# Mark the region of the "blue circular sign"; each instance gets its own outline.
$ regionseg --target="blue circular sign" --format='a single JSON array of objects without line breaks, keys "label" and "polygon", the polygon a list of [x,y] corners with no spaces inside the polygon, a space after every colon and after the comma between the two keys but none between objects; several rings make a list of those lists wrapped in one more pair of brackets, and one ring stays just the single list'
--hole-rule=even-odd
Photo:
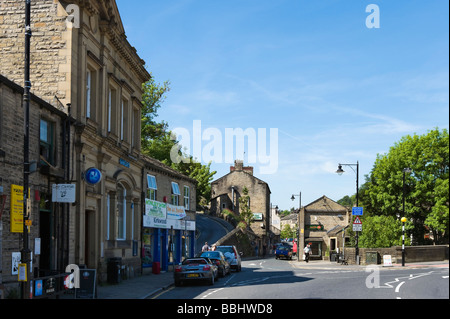
[{"label": "blue circular sign", "polygon": [[85,173],[85,178],[86,182],[92,185],[96,185],[97,184],[101,181],[102,177],[101,171],[96,168],[89,168]]}]

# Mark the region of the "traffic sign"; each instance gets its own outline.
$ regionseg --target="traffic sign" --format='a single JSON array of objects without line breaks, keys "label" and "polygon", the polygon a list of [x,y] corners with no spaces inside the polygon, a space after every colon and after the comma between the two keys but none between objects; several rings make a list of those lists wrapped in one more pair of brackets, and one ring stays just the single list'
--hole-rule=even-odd
[{"label": "traffic sign", "polygon": [[353,223],[353,231],[362,231],[362,223],[359,217],[356,217]]},{"label": "traffic sign", "polygon": [[352,215],[355,216],[362,216],[363,214],[363,207],[353,207],[352,210]]}]

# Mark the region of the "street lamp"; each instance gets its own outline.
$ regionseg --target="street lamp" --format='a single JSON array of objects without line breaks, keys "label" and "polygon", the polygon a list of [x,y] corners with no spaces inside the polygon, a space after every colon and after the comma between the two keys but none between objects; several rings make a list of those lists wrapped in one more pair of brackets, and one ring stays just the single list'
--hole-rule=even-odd
[{"label": "street lamp", "polygon": [[[345,166],[349,166],[355,172],[356,176],[356,207],[359,207],[359,161],[355,164],[343,164],[339,163],[338,166],[338,170],[335,172],[340,176],[345,172],[342,167]],[[358,241],[359,233],[357,230],[356,234],[355,241],[355,253],[356,263],[359,264],[359,252]],[[356,172],[353,168],[353,166],[356,166]]]},{"label": "street lamp", "polygon": [[405,183],[406,173],[411,173],[412,170],[409,168],[404,168],[402,172],[403,172],[403,217],[401,218],[402,226],[402,264],[403,268],[405,265],[405,244],[404,246],[405,238],[405,223],[407,220],[407,218],[405,216],[405,205],[406,191],[406,187]]},{"label": "street lamp", "polygon": [[[297,218],[298,223],[297,236],[297,260],[300,261],[300,225],[299,218]],[[294,201],[296,196],[300,197],[299,198],[299,216],[297,217],[300,217],[301,205],[301,191],[298,195],[294,194],[292,195],[291,200]]]}]

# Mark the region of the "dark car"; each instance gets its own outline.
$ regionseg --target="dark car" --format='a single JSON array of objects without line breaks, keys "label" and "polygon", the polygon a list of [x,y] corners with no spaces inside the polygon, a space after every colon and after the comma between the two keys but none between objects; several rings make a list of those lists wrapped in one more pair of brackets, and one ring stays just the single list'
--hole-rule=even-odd
[{"label": "dark car", "polygon": [[174,278],[175,286],[178,286],[187,281],[206,281],[210,284],[213,285],[218,276],[218,269],[217,265],[208,258],[187,258],[181,263],[175,267]]},{"label": "dark car", "polygon": [[221,251],[206,251],[208,252],[204,252],[199,256],[202,257],[206,257],[210,259],[212,261],[218,266],[219,276],[224,277],[231,272],[231,267],[229,262]]}]

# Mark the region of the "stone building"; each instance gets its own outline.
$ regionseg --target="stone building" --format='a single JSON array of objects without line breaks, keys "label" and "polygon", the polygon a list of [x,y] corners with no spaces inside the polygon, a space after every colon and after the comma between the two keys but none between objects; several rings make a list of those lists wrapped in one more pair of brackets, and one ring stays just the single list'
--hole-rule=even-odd
[{"label": "stone building", "polygon": [[[31,94],[30,109],[30,142],[29,157],[32,164],[32,173],[29,178],[30,194],[32,201],[31,212],[29,218],[32,222],[29,235],[29,247],[32,253],[32,270],[44,275],[51,270],[68,263],[69,259],[69,236],[73,233],[73,229],[67,229],[67,220],[71,218],[68,204],[52,203],[52,184],[65,183],[68,175],[70,145],[67,141],[71,133],[69,117],[64,111]],[[7,295],[17,287],[17,263],[20,258],[20,253],[23,248],[23,196],[24,144],[23,129],[24,125],[23,96],[24,88],[0,75],[0,196],[2,200],[0,204],[0,295]]]},{"label": "stone building", "polygon": [[343,245],[347,238],[342,236],[345,232],[345,229],[349,224],[351,217],[351,212],[345,207],[325,196],[322,197],[303,207],[298,216],[298,224],[300,228],[300,247],[302,248],[311,243],[312,253],[312,258],[319,259],[327,259],[333,252],[342,251]]},{"label": "stone building", "polygon": [[254,221],[251,225],[251,228],[258,237],[258,241],[255,245],[260,253],[265,244],[268,248],[271,243],[270,218],[270,196],[271,192],[268,184],[260,179],[254,176],[252,167],[244,167],[243,161],[235,160],[235,166],[230,167],[230,173],[216,180],[211,183],[211,214],[221,217],[223,209],[228,209],[232,211],[236,214],[240,214],[239,199],[242,195],[243,188],[246,187],[250,198],[250,209],[254,215]]},{"label": "stone building", "polygon": [[146,187],[145,198],[145,212],[143,218],[143,267],[154,269],[154,263],[159,263],[160,269],[166,272],[170,263],[179,263],[186,257],[195,257],[196,201],[196,193],[197,181],[188,177],[152,158],[146,156],[142,156],[144,163],[143,183]]},{"label": "stone building", "polygon": [[[127,40],[115,0],[71,0],[67,1],[51,0],[32,0],[31,27],[33,36],[31,40],[31,92],[54,105],[60,100],[61,112],[73,116],[73,133],[70,138],[71,160],[68,180],[76,186],[76,204],[69,206],[68,217],[64,221],[67,230],[69,255],[66,262],[98,269],[100,279],[105,279],[108,259],[114,257],[121,258],[123,265],[139,273],[141,266],[141,234],[142,194],[145,190],[142,175],[144,164],[140,157],[140,129],[142,84],[151,78],[144,66],[144,62]],[[15,83],[23,83],[24,1],[1,1],[0,6],[0,73]],[[94,173],[102,178],[92,183],[87,173]]]}]

